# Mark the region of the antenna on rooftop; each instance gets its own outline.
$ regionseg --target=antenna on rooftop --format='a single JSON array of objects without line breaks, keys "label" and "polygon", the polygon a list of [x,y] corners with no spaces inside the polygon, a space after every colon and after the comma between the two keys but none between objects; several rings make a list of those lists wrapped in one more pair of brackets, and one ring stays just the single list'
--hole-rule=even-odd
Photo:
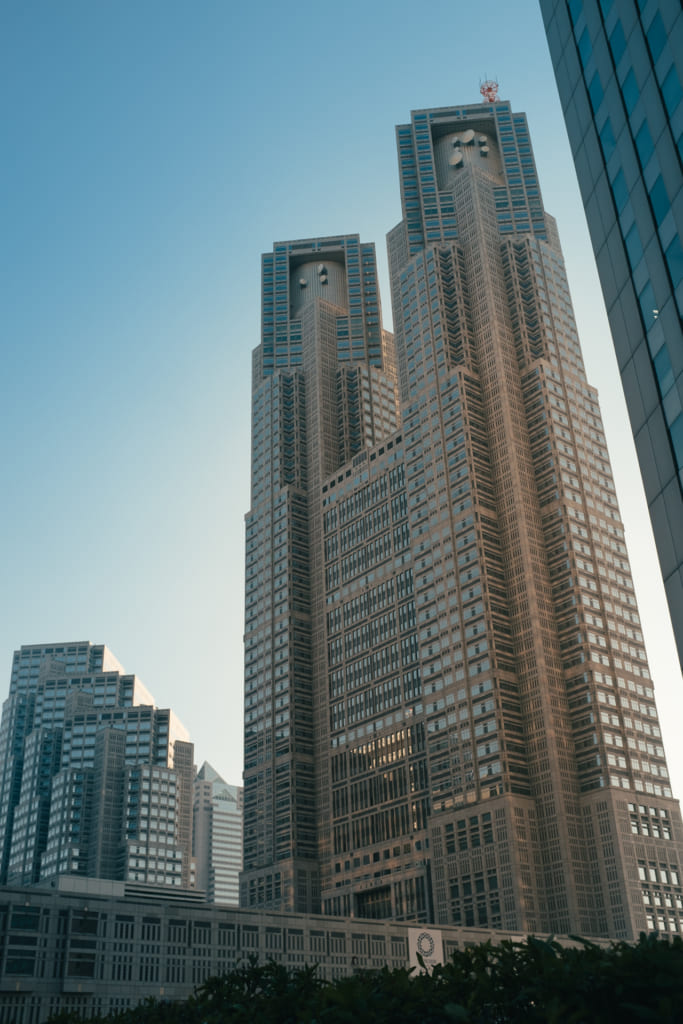
[{"label": "antenna on rooftop", "polygon": [[497,102],[499,85],[497,81],[492,79],[487,79],[480,83],[480,92],[486,101],[492,103]]}]

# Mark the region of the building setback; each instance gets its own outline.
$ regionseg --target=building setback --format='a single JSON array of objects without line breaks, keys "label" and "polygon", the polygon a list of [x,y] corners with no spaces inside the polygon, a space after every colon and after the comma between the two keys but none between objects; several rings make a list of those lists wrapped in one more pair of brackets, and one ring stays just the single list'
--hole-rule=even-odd
[{"label": "building setback", "polygon": [[653,0],[619,4],[594,0],[541,0],[548,40],[613,337],[680,658],[683,664],[683,291],[683,15],[680,0]]},{"label": "building setback", "polygon": [[263,259],[263,336],[253,360],[252,502],[246,523],[245,837],[242,906],[529,931],[631,937],[650,929],[680,932],[683,834],[678,803],[672,797],[628,561],[595,389],[586,380],[555,222],[544,210],[525,116],[498,102],[415,112],[397,131],[403,219],[388,237],[396,341],[381,329],[373,249],[353,236],[277,244]]},{"label": "building setback", "polygon": [[150,885],[189,887],[192,883],[192,816],[193,746],[172,710],[155,708],[153,699],[135,675],[126,675],[109,650],[101,644],[25,645],[14,654],[9,696],[4,702],[0,734],[0,883],[25,886],[67,875],[134,881]]}]

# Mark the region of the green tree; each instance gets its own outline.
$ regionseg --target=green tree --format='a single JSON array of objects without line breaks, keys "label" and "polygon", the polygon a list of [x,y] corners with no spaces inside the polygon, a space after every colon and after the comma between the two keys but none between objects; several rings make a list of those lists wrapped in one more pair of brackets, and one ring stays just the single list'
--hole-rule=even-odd
[{"label": "green tree", "polygon": [[[524,943],[490,942],[456,951],[447,963],[421,974],[405,969],[361,971],[330,983],[319,978],[315,967],[291,969],[272,961],[260,964],[254,956],[224,976],[210,978],[185,1001],[172,1003],[151,999],[119,1015],[93,1018],[103,1024],[616,1024],[683,1024],[683,941],[642,934],[638,943],[618,943],[606,948],[580,939],[571,947],[530,937]],[[81,1019],[78,1015],[61,1013],[51,1018],[51,1024],[73,1024]]]}]

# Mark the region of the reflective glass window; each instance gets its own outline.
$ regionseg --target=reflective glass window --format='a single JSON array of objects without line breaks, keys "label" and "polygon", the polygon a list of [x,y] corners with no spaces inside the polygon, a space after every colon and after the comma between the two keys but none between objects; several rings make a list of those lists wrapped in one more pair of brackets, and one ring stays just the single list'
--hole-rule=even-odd
[{"label": "reflective glass window", "polygon": [[683,469],[683,413],[679,415],[670,426],[670,435],[677,462],[678,469]]},{"label": "reflective glass window", "polygon": [[650,190],[650,198],[656,222],[660,226],[669,210],[670,206],[668,195],[661,175],[659,175]]},{"label": "reflective glass window", "polygon": [[596,112],[603,98],[604,93],[599,74],[596,72],[593,76],[589,85],[588,90],[593,111]]},{"label": "reflective glass window", "polygon": [[626,245],[628,256],[632,269],[636,267],[643,255],[643,250],[638,230],[636,224],[633,224],[625,238]]},{"label": "reflective glass window", "polygon": [[615,64],[617,65],[626,48],[626,43],[623,28],[620,21],[618,19],[609,37],[610,46]]},{"label": "reflective glass window", "polygon": [[658,11],[652,21],[646,33],[647,39],[650,49],[653,61],[656,62],[661,53],[666,41],[666,33],[660,13]]},{"label": "reflective glass window", "polygon": [[616,144],[613,130],[611,122],[608,117],[600,132],[600,139],[605,163],[609,160],[615,149]]},{"label": "reflective glass window", "polygon": [[673,115],[683,97],[683,89],[676,68],[672,65],[662,82],[662,94],[667,111],[670,117]]},{"label": "reflective glass window", "polygon": [[674,381],[670,358],[665,344],[658,352],[653,361],[655,372],[662,396],[672,387]]},{"label": "reflective glass window", "polygon": [[622,170],[619,170],[612,184],[612,191],[614,199],[618,212],[621,213],[625,206],[628,200],[628,192]]},{"label": "reflective glass window", "polygon": [[683,246],[679,235],[675,235],[672,241],[666,250],[665,255],[667,263],[672,279],[674,288],[677,288],[683,279]]},{"label": "reflective glass window", "polygon": [[635,138],[635,142],[641,164],[644,168],[654,151],[654,146],[647,121],[644,121]]},{"label": "reflective glass window", "polygon": [[646,331],[653,326],[657,318],[658,311],[655,305],[654,293],[650,282],[647,282],[639,294],[639,303]]},{"label": "reflective glass window", "polygon": [[569,11],[573,26],[576,24],[583,8],[583,4],[582,0],[569,0]]},{"label": "reflective glass window", "polygon": [[632,113],[639,98],[639,91],[633,70],[630,69],[624,81],[622,88],[622,93],[627,111],[629,115]]}]

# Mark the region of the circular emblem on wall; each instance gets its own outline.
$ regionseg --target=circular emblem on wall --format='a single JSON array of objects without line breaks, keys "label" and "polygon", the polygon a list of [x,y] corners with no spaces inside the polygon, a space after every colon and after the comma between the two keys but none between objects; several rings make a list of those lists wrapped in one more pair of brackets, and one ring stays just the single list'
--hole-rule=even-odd
[{"label": "circular emblem on wall", "polygon": [[417,950],[420,955],[424,957],[429,957],[433,954],[435,946],[434,940],[429,932],[421,932],[417,939]]}]

